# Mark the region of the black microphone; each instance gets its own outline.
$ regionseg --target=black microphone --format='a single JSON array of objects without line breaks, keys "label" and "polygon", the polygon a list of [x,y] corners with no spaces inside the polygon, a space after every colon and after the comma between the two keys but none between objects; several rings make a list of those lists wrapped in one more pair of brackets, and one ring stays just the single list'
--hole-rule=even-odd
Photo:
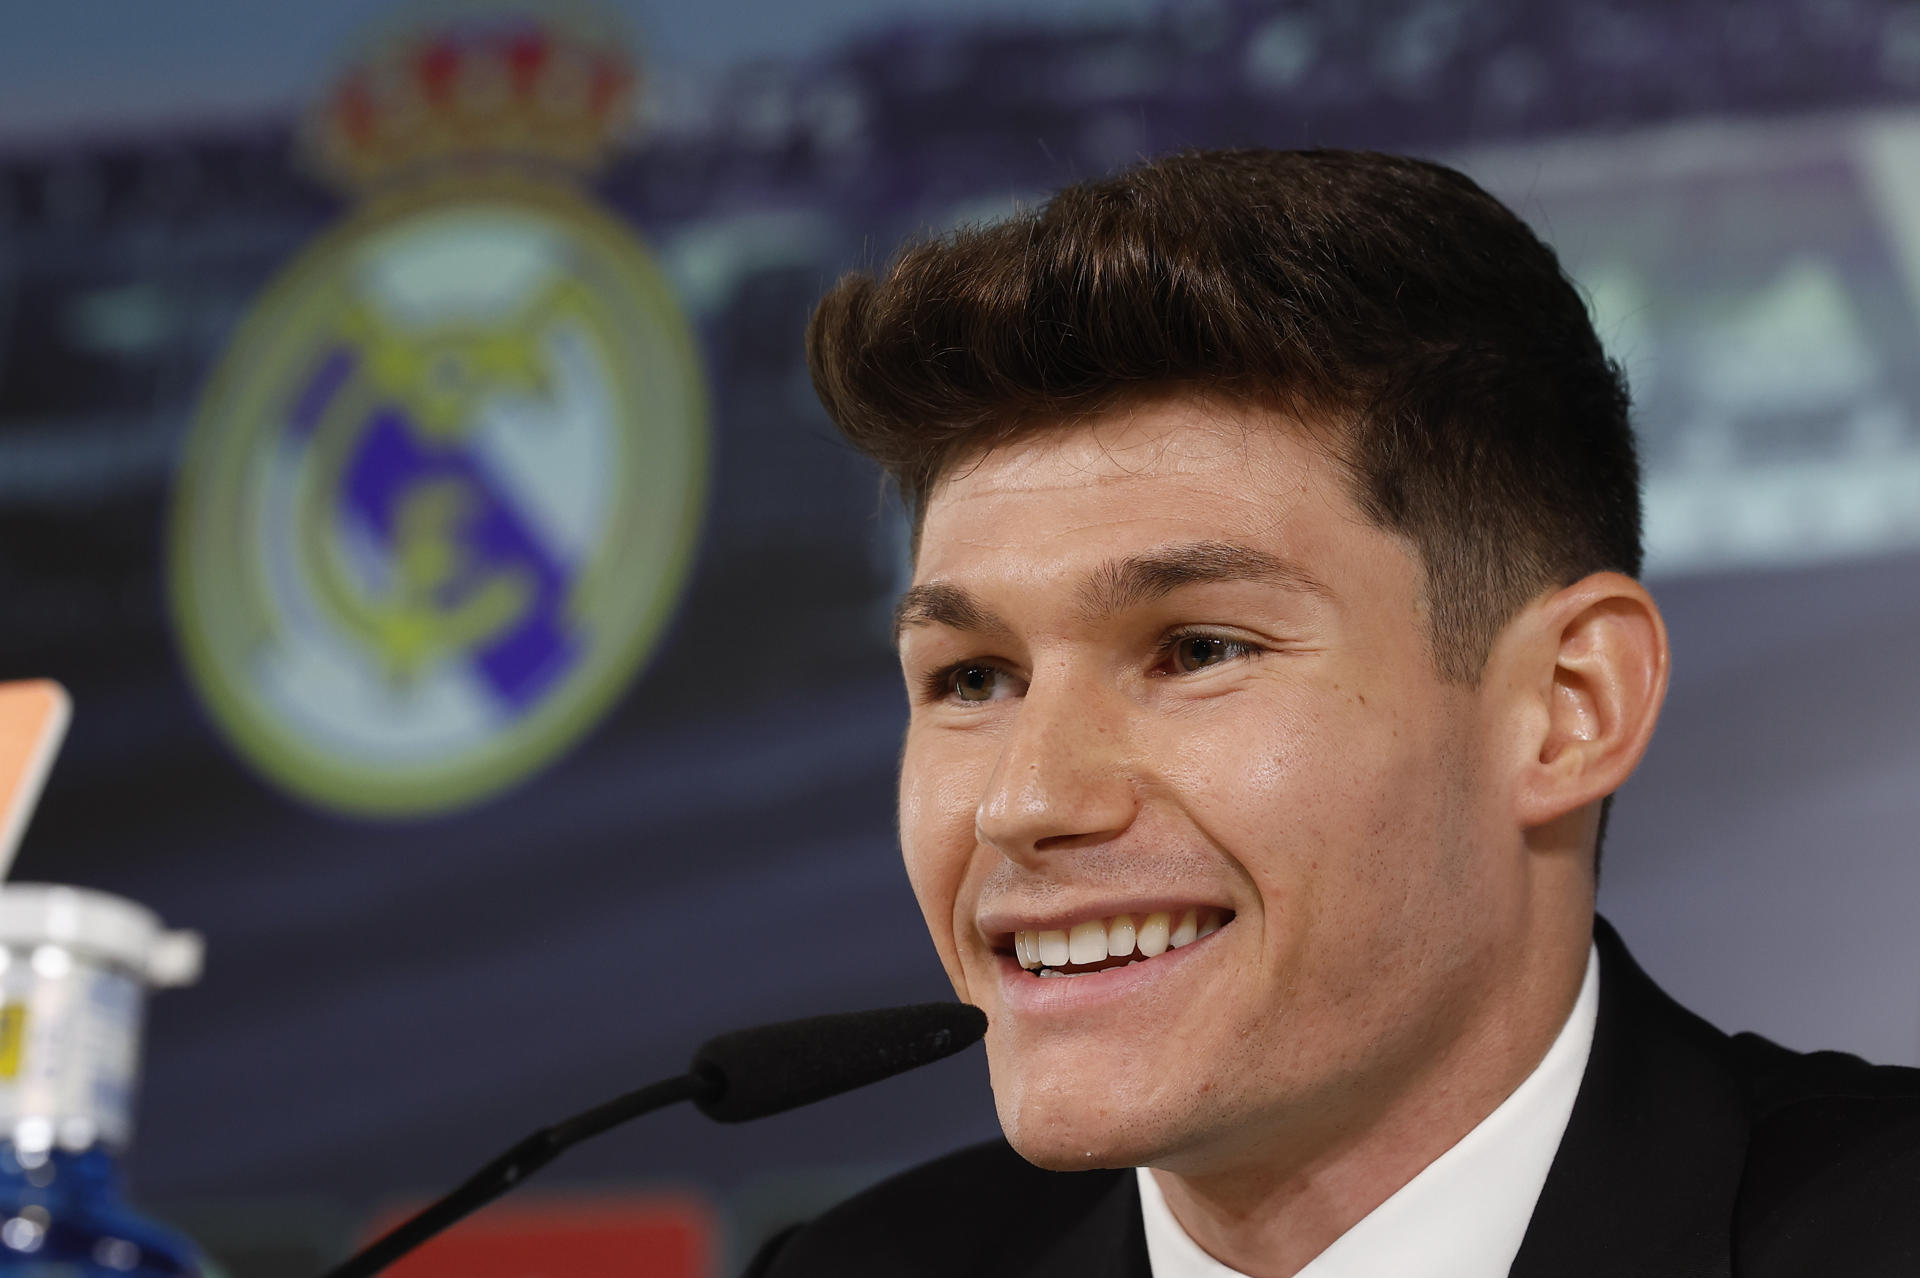
[{"label": "black microphone", "polygon": [[722,1034],[697,1049],[687,1073],[636,1090],[530,1135],[480,1169],[462,1184],[327,1273],[323,1278],[367,1278],[514,1186],[569,1147],[639,1115],[689,1099],[709,1117],[722,1122],[748,1121],[822,1100],[957,1053],[985,1036],[988,1018],[976,1007],[958,1003],[935,1003],[808,1018]]},{"label": "black microphone", "polygon": [[869,1011],[826,1015],[722,1034],[708,1041],[694,1055],[690,1073],[713,1081],[715,1090],[694,1100],[706,1116],[721,1122],[741,1122],[778,1113],[842,1093],[946,1057],[978,1041],[987,1031],[987,1018],[977,1007],[956,1003],[935,1003]]}]

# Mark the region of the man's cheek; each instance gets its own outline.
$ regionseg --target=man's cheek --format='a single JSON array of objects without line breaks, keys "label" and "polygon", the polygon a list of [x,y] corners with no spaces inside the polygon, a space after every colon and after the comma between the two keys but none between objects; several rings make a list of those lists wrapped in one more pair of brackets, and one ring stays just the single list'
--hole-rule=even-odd
[{"label": "man's cheek", "polygon": [[914,787],[902,785],[900,830],[904,864],[910,884],[937,955],[956,990],[964,999],[966,991],[958,953],[960,887],[965,870],[965,858],[957,855],[938,838],[935,829],[910,818],[925,814]]}]

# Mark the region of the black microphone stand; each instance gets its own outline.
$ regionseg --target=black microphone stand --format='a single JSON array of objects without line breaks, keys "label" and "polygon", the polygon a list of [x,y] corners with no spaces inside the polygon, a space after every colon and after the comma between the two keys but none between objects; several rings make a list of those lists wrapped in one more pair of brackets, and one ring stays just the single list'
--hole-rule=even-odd
[{"label": "black microphone stand", "polygon": [[330,1271],[323,1278],[368,1278],[433,1236],[509,1190],[571,1146],[636,1117],[681,1101],[713,1098],[724,1088],[721,1079],[710,1074],[688,1073],[637,1089],[527,1136],[480,1169],[460,1185]]},{"label": "black microphone stand", "polygon": [[954,1054],[982,1038],[989,1024],[980,1009],[958,1003],[935,1003],[814,1017],[730,1032],[709,1040],[695,1054],[689,1071],[615,1098],[526,1137],[480,1169],[459,1186],[325,1274],[322,1278],[368,1278],[438,1233],[509,1190],[571,1146],[636,1117],[680,1101],[693,1100],[710,1119],[730,1123],[756,1119],[837,1095]]}]

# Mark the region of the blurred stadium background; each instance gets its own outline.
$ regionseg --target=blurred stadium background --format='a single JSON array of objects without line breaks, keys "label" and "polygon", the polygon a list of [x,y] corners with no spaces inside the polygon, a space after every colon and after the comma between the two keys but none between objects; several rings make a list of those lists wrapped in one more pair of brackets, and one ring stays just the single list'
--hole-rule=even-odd
[{"label": "blurred stadium background", "polygon": [[[894,855],[890,788],[903,707],[883,622],[904,571],[900,524],[871,470],[835,441],[808,388],[798,334],[824,285],[896,245],[1173,146],[1326,144],[1405,150],[1454,161],[1506,199],[1559,249],[1634,383],[1647,467],[1651,579],[1674,627],[1674,694],[1650,760],[1617,805],[1602,906],[1668,989],[1726,1027],[1920,1064],[1920,674],[1920,8],[1885,0],[1208,0],[912,0],[626,0],[521,24],[508,5],[3,3],[0,53],[0,676],[57,676],[75,693],[76,723],[15,875],[120,891],[209,938],[205,982],[155,1001],[133,1177],[139,1197],[197,1234],[239,1276],[309,1273],[396,1204],[443,1189],[528,1128],[677,1068],[710,1032],[761,1020],[947,995]],[[669,1114],[568,1155],[502,1229],[642,1219],[663,1232],[656,1274],[729,1271],[760,1234],[880,1174],[993,1131],[983,1069],[969,1056],[847,1100],[735,1130]],[[528,319],[474,275],[489,243],[584,297],[572,318]],[[444,167],[420,209],[383,206],[407,165],[492,146],[487,172]],[[634,77],[519,62],[531,30],[550,54],[576,35]],[[364,360],[366,380],[308,441],[303,408],[337,392],[325,359]],[[499,134],[499,120],[549,110],[566,138]],[[468,615],[502,577],[511,607]],[[437,482],[454,506],[403,512]],[[267,291],[305,253],[304,282]],[[505,635],[532,608],[548,629]]]}]

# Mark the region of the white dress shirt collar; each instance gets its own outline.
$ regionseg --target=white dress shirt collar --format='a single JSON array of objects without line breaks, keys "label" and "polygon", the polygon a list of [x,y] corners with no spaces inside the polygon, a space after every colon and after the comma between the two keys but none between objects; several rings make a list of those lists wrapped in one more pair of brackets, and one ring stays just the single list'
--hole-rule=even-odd
[{"label": "white dress shirt collar", "polygon": [[[1597,1015],[1599,968],[1597,949],[1591,949],[1582,987],[1569,1017],[1542,1061],[1509,1097],[1471,1131],[1324,1250],[1295,1278],[1494,1278],[1509,1272],[1567,1125],[1589,1057]],[[1176,1222],[1151,1172],[1137,1168],[1149,1261],[1154,1278],[1245,1278],[1204,1252]]]}]

